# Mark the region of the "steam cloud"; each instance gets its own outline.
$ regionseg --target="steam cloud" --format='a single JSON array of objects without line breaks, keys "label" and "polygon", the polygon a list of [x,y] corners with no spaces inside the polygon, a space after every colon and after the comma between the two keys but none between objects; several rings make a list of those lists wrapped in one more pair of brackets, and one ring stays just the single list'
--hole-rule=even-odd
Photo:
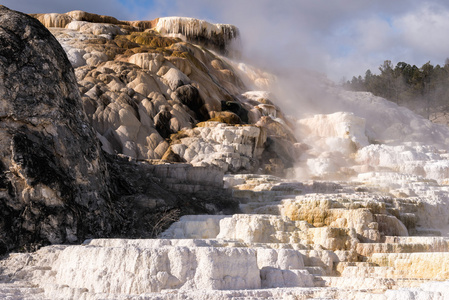
[{"label": "steam cloud", "polygon": [[416,0],[408,1],[360,1],[356,0],[326,1],[291,0],[282,1],[264,0],[252,0],[240,1],[236,0],[222,1],[192,0],[190,1],[178,1],[174,4],[166,4],[166,11],[170,7],[172,13],[176,14],[208,19],[214,22],[232,23],[241,29],[246,55],[260,66],[278,70],[307,68],[324,73],[332,80],[338,82],[343,76],[349,79],[354,75],[363,75],[367,69],[377,72],[383,61],[388,59],[394,62],[405,61],[419,66],[430,60],[434,64],[443,64],[449,52],[449,42],[446,41],[444,32],[449,31],[449,3],[443,0],[423,1]]},{"label": "steam cloud", "polygon": [[165,16],[186,16],[204,19],[213,22],[230,23],[240,27],[244,43],[246,59],[257,65],[281,73],[287,70],[311,69],[325,74],[332,80],[338,82],[344,77],[349,80],[353,75],[363,75],[368,68],[377,73],[377,68],[387,58],[395,63],[403,61],[420,66],[429,60],[434,64],[442,64],[449,55],[449,43],[444,34],[449,31],[449,3],[444,0],[421,1],[417,0],[397,0],[362,1],[356,0],[326,1],[292,0],[279,1],[269,0],[245,0],[211,1],[205,0],[173,1],[155,0],[151,1],[135,0],[64,1],[54,0],[35,1],[31,0],[4,0],[2,4],[10,8],[29,13],[57,12],[62,13],[77,9],[95,13],[111,15],[123,20],[138,19],[152,19]]}]

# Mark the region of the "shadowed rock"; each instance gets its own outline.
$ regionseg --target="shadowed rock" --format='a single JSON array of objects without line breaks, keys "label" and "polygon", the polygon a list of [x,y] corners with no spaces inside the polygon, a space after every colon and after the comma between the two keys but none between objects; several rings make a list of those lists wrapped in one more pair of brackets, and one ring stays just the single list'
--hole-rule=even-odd
[{"label": "shadowed rock", "polygon": [[0,6],[0,187],[0,247],[2,252],[23,247],[29,247],[52,243],[78,242],[90,235],[106,235],[111,232],[115,216],[109,200],[106,165],[102,158],[95,134],[87,122],[81,106],[81,101],[72,67],[64,51],[58,42],[42,24],[33,18]]}]

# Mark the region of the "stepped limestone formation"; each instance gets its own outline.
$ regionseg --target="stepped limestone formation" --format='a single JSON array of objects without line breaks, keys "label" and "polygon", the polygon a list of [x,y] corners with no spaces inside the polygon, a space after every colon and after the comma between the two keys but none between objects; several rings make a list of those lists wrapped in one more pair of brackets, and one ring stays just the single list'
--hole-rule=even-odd
[{"label": "stepped limestone formation", "polygon": [[[56,28],[49,28],[64,48],[75,70],[85,111],[101,142],[103,150],[111,154],[119,153],[140,160],[163,159],[172,162],[186,162],[196,166],[215,166],[223,171],[241,172],[256,171],[260,168],[279,175],[284,173],[285,169],[293,167],[296,157],[295,139],[289,122],[282,113],[263,93],[247,93],[248,89],[228,59],[198,45],[183,40],[199,42],[194,37],[199,38],[203,41],[217,41],[217,45],[229,45],[238,35],[237,29],[230,25],[213,25],[206,22],[187,18],[162,18],[152,23],[154,27],[124,25],[119,21],[108,23],[94,23],[81,20],[106,19],[101,16],[87,18],[81,13],[70,12],[65,15],[71,22]],[[59,19],[61,15],[38,15],[38,19],[47,25],[46,20]],[[181,34],[184,38],[173,37],[173,33]],[[50,25],[60,25],[55,21],[49,21]]]},{"label": "stepped limestone formation", "polygon": [[[275,77],[225,56],[239,32],[234,26],[176,17],[134,22],[78,11],[61,14],[33,14],[55,36],[56,40],[34,19],[0,7],[0,70],[3,74],[0,89],[1,160],[0,169],[0,198],[1,202],[0,245],[3,253],[46,245],[33,252],[11,252],[0,259],[0,298],[11,299],[438,299],[449,299],[449,128],[432,123],[399,106],[367,93],[344,92],[325,82],[320,89],[332,96],[321,99],[322,112],[289,116],[283,113],[272,93],[253,89],[268,88]],[[29,84],[28,77],[43,84]],[[33,110],[24,110],[24,102]]]},{"label": "stepped limestone formation", "polygon": [[33,295],[40,299],[225,299],[233,298],[252,299],[316,299],[444,299],[449,296],[449,238],[428,229],[421,228],[419,216],[427,209],[420,200],[415,198],[396,198],[361,182],[332,183],[313,181],[301,183],[283,180],[272,175],[227,175],[224,180],[239,194],[245,214],[223,215],[198,215],[184,216],[156,239],[101,239],[87,240],[80,246],[47,246],[34,253],[12,254],[0,263],[3,269],[0,293],[7,295]]}]

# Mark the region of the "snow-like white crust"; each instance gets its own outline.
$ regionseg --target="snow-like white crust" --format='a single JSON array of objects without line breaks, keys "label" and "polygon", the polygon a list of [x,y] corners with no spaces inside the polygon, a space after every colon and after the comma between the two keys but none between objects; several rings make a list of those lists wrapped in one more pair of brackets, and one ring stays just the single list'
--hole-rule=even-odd
[{"label": "snow-like white crust", "polygon": [[238,31],[236,27],[232,25],[226,24],[213,24],[206,21],[193,18],[183,17],[165,17],[163,18],[159,18],[156,28],[157,31],[162,34],[181,34],[188,37],[201,37],[209,39],[214,35],[218,36],[222,35],[224,39],[232,39],[238,36]]}]

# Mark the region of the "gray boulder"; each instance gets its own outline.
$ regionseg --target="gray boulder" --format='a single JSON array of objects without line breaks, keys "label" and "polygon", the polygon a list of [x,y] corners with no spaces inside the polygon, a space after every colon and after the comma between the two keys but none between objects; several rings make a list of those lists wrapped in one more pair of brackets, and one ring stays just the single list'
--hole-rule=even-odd
[{"label": "gray boulder", "polygon": [[102,157],[96,137],[83,112],[75,75],[64,51],[58,42],[42,24],[35,19],[0,5],[0,254],[15,249],[30,250],[41,245],[52,243],[70,243],[79,242],[90,236],[107,236],[111,231],[116,217],[110,201],[106,163]]}]

